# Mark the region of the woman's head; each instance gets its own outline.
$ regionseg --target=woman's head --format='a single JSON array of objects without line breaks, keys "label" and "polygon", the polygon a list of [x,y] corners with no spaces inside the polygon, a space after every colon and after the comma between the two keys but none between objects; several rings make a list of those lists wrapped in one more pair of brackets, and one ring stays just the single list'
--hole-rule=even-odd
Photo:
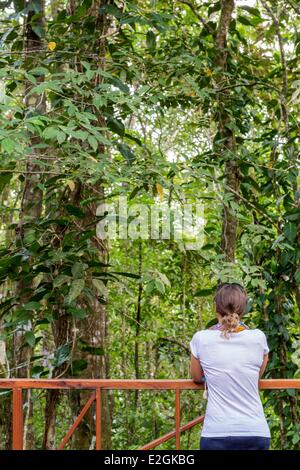
[{"label": "woman's head", "polygon": [[216,309],[216,313],[219,314],[220,320],[222,327],[223,334],[225,337],[229,337],[229,333],[234,331],[239,324],[240,319],[243,315],[245,311],[247,303],[247,295],[245,289],[240,285],[236,283],[224,283],[226,284],[221,284],[218,288],[214,298]]}]

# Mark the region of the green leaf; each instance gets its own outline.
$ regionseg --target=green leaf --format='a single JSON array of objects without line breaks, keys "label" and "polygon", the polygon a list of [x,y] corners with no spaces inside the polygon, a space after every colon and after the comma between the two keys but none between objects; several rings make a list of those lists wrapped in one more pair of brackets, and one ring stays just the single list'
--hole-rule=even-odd
[{"label": "green leaf", "polygon": [[39,66],[40,67],[35,67],[34,69],[30,70],[30,72],[32,75],[41,76],[45,75],[49,72],[47,68]]},{"label": "green leaf", "polygon": [[41,308],[41,304],[39,302],[31,301],[27,303],[22,307],[26,310],[30,310],[35,311],[40,309]]},{"label": "green leaf", "polygon": [[216,318],[210,321],[205,325],[205,329],[207,329],[214,325],[218,323],[218,321]]},{"label": "green leaf", "polygon": [[18,309],[14,312],[13,317],[13,323],[19,325],[28,323],[28,322],[31,318],[31,313],[30,315],[29,311],[25,311],[24,309]]},{"label": "green leaf", "polygon": [[213,293],[213,289],[201,289],[203,290],[199,290],[193,295],[196,297],[204,297],[209,296]]},{"label": "green leaf", "polygon": [[96,138],[91,135],[89,135],[87,141],[88,139],[88,142],[94,151],[96,152],[98,148],[98,142]]},{"label": "green leaf", "polygon": [[100,94],[95,94],[93,100],[93,104],[96,108],[100,108],[107,105],[107,96],[99,95]]},{"label": "green leaf", "polygon": [[72,275],[75,278],[83,278],[86,267],[88,267],[87,264],[82,263],[78,262],[75,262],[71,269]]},{"label": "green leaf", "polygon": [[84,218],[85,215],[83,211],[78,207],[70,204],[67,204],[64,206],[67,211],[69,214],[81,219]]},{"label": "green leaf", "polygon": [[111,83],[112,84],[118,88],[119,88],[119,90],[126,94],[129,94],[130,92],[130,90],[127,84],[122,82],[119,78],[115,76],[111,76],[109,80]]},{"label": "green leaf", "polygon": [[253,26],[251,21],[246,17],[244,16],[238,15],[237,17],[237,21],[245,25],[250,26],[248,25]]},{"label": "green leaf", "polygon": [[171,284],[167,276],[163,273],[157,271],[157,273],[160,279],[163,283],[163,284],[169,286],[167,287],[171,287]]},{"label": "green leaf", "polygon": [[83,140],[84,140],[88,137],[88,133],[86,131],[78,130],[74,130],[70,128],[66,127],[65,128],[65,132],[70,136],[76,139]]},{"label": "green leaf", "polygon": [[85,280],[83,279],[76,279],[72,282],[67,299],[69,303],[70,303],[74,300],[80,295],[84,288],[85,284]]},{"label": "green leaf", "polygon": [[117,147],[120,152],[125,159],[130,163],[135,160],[135,156],[128,145],[123,143],[117,143]]},{"label": "green leaf", "polygon": [[15,146],[15,142],[12,140],[8,138],[6,138],[2,140],[1,143],[2,150],[7,152],[10,153],[14,150]]},{"label": "green leaf", "polygon": [[300,220],[300,208],[297,208],[285,213],[285,217],[287,220],[292,221],[296,221]]},{"label": "green leaf", "polygon": [[66,139],[66,134],[63,132],[59,130],[58,129],[56,136],[57,140],[59,144],[63,143]]},{"label": "green leaf", "polygon": [[294,276],[297,283],[298,284],[300,284],[300,268],[298,268]]},{"label": "green leaf", "polygon": [[58,132],[61,132],[58,129],[52,126],[48,126],[43,132],[43,137],[46,139],[56,139]]},{"label": "green leaf", "polygon": [[[15,33],[15,27],[14,27],[7,29],[3,35],[1,36],[0,43],[0,47],[2,48],[6,41],[6,39],[10,39],[10,37],[14,37]],[[16,8],[16,4],[21,0],[15,0],[14,3],[15,8]],[[9,6],[9,2],[6,3],[8,4],[4,6]],[[11,34],[12,33],[14,34]]]},{"label": "green leaf", "polygon": [[39,378],[43,376],[47,376],[48,372],[48,370],[42,366],[39,366],[37,365],[33,367],[31,371],[31,377],[34,378]]},{"label": "green leaf", "polygon": [[82,340],[79,340],[78,343],[78,349],[81,351],[88,353],[92,355],[99,356],[104,355],[104,349],[101,347],[97,347],[89,345],[86,341]]},{"label": "green leaf", "polygon": [[82,309],[75,307],[70,307],[72,306],[68,307],[68,312],[73,316],[76,318],[80,319],[84,319],[86,316],[86,312]]},{"label": "green leaf", "polygon": [[149,30],[146,35],[146,42],[148,49],[150,49],[152,52],[156,47],[156,37],[153,31],[151,30]]},{"label": "green leaf", "polygon": [[122,137],[124,136],[125,130],[124,123],[123,125],[122,121],[116,118],[112,117],[108,117],[106,121],[107,127],[113,132],[114,132]]},{"label": "green leaf", "polygon": [[231,130],[236,131],[234,132],[239,132],[239,129],[233,121],[231,122],[229,122],[224,125]]},{"label": "green leaf", "polygon": [[27,96],[34,94],[40,94],[46,90],[51,90],[55,91],[62,92],[61,87],[61,81],[59,80],[55,80],[51,81],[45,81],[34,87],[29,91]]},{"label": "green leaf", "polygon": [[38,37],[43,38],[45,37],[45,29],[44,27],[37,24],[36,24],[32,26],[32,29]]},{"label": "green leaf", "polygon": [[140,279],[140,276],[136,274],[125,272],[119,272],[109,271],[113,274],[121,275],[124,276],[137,279]]},{"label": "green leaf", "polygon": [[259,10],[253,7],[246,5],[241,5],[237,7],[247,11],[251,14],[258,17],[261,17],[260,12]]},{"label": "green leaf", "polygon": [[54,357],[53,364],[54,367],[58,367],[64,363],[68,361],[70,353],[70,346],[67,344],[65,344],[61,346],[55,351]]},{"label": "green leaf", "polygon": [[297,225],[291,222],[289,222],[284,226],[284,230],[283,230],[285,234],[287,239],[291,242],[293,242],[295,239],[297,235],[297,231],[298,229]]},{"label": "green leaf", "polygon": [[201,250],[209,250],[214,248],[215,246],[214,244],[208,243],[204,245],[201,247]]},{"label": "green leaf", "polygon": [[165,292],[165,286],[160,280],[156,279],[154,282],[155,288],[162,294],[166,293]]},{"label": "green leaf", "polygon": [[53,281],[53,287],[55,288],[59,287],[64,284],[70,281],[72,278],[69,276],[61,274],[61,275],[56,276]]},{"label": "green leaf", "polygon": [[107,288],[104,283],[101,279],[93,278],[92,281],[93,286],[95,287],[99,295],[106,296],[107,294]]},{"label": "green leaf", "polygon": [[77,359],[72,361],[71,368],[73,375],[79,375],[87,368],[88,364],[86,360],[82,359]]},{"label": "green leaf", "polygon": [[34,333],[31,331],[27,331],[24,336],[25,341],[29,346],[33,348],[35,345],[36,341]]},{"label": "green leaf", "polygon": [[[4,188],[10,181],[13,175],[13,173],[8,171],[6,171],[2,173],[0,171],[0,194],[1,194]],[[5,166],[5,167],[2,165],[1,169],[9,170],[13,170],[14,169],[16,165],[15,162],[10,162],[9,165]]]}]

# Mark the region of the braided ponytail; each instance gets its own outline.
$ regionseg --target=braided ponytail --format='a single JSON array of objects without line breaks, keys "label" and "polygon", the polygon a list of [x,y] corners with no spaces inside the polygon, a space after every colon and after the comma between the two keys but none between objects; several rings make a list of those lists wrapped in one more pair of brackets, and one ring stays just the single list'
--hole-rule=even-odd
[{"label": "braided ponytail", "polygon": [[234,283],[223,285],[217,292],[214,299],[216,306],[216,312],[221,316],[220,322],[222,327],[221,332],[222,336],[228,338],[230,337],[230,333],[234,332],[239,325],[240,319],[244,313],[246,308],[247,302],[247,298],[246,291],[242,287]]},{"label": "braided ponytail", "polygon": [[227,338],[229,338],[229,333],[234,332],[238,325],[239,325],[240,319],[239,315],[235,312],[229,312],[229,313],[225,315],[221,318],[220,322],[222,326],[222,330],[221,335]]}]

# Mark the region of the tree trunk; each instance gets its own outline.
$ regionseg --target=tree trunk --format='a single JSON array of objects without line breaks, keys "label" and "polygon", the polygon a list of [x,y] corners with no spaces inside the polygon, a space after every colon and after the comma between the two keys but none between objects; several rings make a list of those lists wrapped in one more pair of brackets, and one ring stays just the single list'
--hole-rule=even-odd
[{"label": "tree trunk", "polygon": [[[43,198],[42,190],[37,185],[41,183],[42,175],[39,165],[35,162],[39,157],[39,150],[35,147],[40,141],[39,136],[31,136],[29,144],[30,153],[27,158],[26,171],[21,202],[18,226],[16,230],[17,242],[22,248],[29,244],[29,237],[32,238],[35,232],[33,228],[26,225],[39,220],[41,215]],[[39,16],[37,19],[37,12],[33,10],[29,11],[25,22],[24,41],[25,63],[25,69],[31,69],[35,63],[39,62],[42,53],[43,41],[41,37],[36,34],[34,26],[38,26],[40,30],[44,29],[44,0],[37,0],[36,5],[39,9]],[[30,361],[32,354],[32,348],[24,343],[24,335],[26,330],[30,330],[32,326],[30,320],[27,324],[14,333],[14,360],[15,376],[19,378],[30,376]],[[25,95],[24,100],[27,109],[33,111],[37,114],[45,114],[46,106],[44,93],[40,94],[34,93],[29,96],[28,95],[33,85],[31,82],[25,82]],[[30,422],[32,414],[33,402],[31,398],[31,391],[26,391],[27,410],[24,418],[24,449],[31,449],[35,447],[35,442]],[[17,285],[17,295],[20,305],[26,304],[31,298],[31,286],[22,280]],[[43,81],[43,77],[38,77],[37,82]]]},{"label": "tree trunk", "polygon": [[[218,95],[218,131],[220,142],[218,148],[218,152],[226,157],[225,162],[225,176],[226,192],[228,192],[233,200],[237,201],[237,194],[239,187],[239,170],[237,161],[235,157],[236,145],[234,132],[228,126],[231,121],[231,117],[226,109],[226,105],[230,97],[230,91],[224,88]],[[215,68],[219,69],[216,79],[217,86],[224,85],[228,79],[226,75],[227,67],[227,39],[229,27],[234,7],[234,0],[221,0],[221,12],[218,26],[215,38],[216,55],[215,60]],[[230,205],[230,201],[224,204],[221,248],[227,261],[234,262],[235,256],[237,229],[237,219]]]},{"label": "tree trunk", "polygon": [[[138,291],[137,307],[136,312],[135,335],[135,352],[134,356],[135,374],[135,378],[138,379],[140,378],[140,373],[139,350],[139,340],[141,321],[141,307],[143,288],[142,281],[140,280]],[[141,278],[142,275],[142,266],[143,260],[142,245],[142,241],[140,239],[138,247],[138,273]],[[134,405],[136,410],[138,404],[138,396],[139,398],[138,389],[135,392],[135,400]]]},{"label": "tree trunk", "polygon": [[[82,378],[105,378],[109,377],[109,363],[107,351],[108,333],[108,322],[105,304],[106,300],[105,285],[103,285],[103,290],[102,296],[93,285],[93,280],[89,278],[89,283],[93,296],[89,301],[84,298],[79,298],[78,306],[87,312],[87,316],[82,320],[76,320],[77,342],[77,347],[72,358],[73,361],[84,361],[85,367],[80,374]],[[93,447],[95,430],[94,413],[93,407],[91,407],[76,432],[73,437],[73,447],[77,449],[88,449]],[[102,390],[102,408],[101,412],[102,420],[102,449],[111,449],[111,431],[112,409],[112,401],[111,392]],[[73,390],[71,394],[70,403],[73,417],[77,416],[90,396],[90,392],[80,391]],[[104,264],[108,264],[108,253],[105,241],[93,237],[93,243],[97,247],[99,260]],[[95,218],[97,207],[96,203],[88,204],[86,217],[81,224],[83,228]],[[77,202],[90,196],[93,189],[87,188],[79,184],[77,195]],[[101,190],[104,199],[104,191],[102,187]],[[99,187],[96,192],[99,194]]]},{"label": "tree trunk", "polygon": [[[61,394],[61,390],[47,390],[46,394],[45,417],[45,422],[43,439],[42,448],[48,450],[54,450],[56,447],[55,439],[56,435],[55,428],[56,430],[56,423],[57,407]],[[55,349],[57,349],[71,341],[73,336],[72,325],[62,306],[58,311],[57,318],[52,325],[52,329]],[[66,365],[62,364],[61,366],[56,368],[53,372],[53,377],[58,377],[65,376],[66,369]]]},{"label": "tree trunk", "polygon": [[[109,378],[109,363],[107,351],[108,333],[108,322],[106,309],[102,297],[92,283],[91,278],[91,289],[93,293],[93,299],[88,304],[81,299],[78,304],[89,311],[89,315],[83,320],[77,320],[76,325],[78,332],[78,341],[82,345],[77,350],[73,359],[86,361],[86,368],[81,372],[81,377],[92,378]],[[95,29],[97,37],[96,44],[99,59],[98,68],[105,69],[106,39],[102,37],[107,33],[109,26],[106,14],[99,11],[101,6],[109,4],[109,0],[95,0],[90,9],[89,15],[95,18]],[[76,189],[78,202],[82,199],[91,197],[99,200],[86,206],[86,216],[82,223],[83,229],[96,219],[97,204],[104,203],[104,191],[101,179],[93,186],[87,186],[83,184],[78,184]],[[94,413],[92,406],[73,436],[73,444],[76,449],[88,449],[93,447],[95,430]],[[111,391],[102,391],[102,449],[111,449],[111,428],[113,401]],[[73,416],[77,415],[90,395],[90,392],[78,391],[73,391],[70,402]],[[108,260],[108,247],[106,241],[100,240],[96,235],[91,241],[98,250],[99,260],[106,264]],[[98,108],[94,108],[94,113],[96,117],[95,126],[105,127],[105,120]],[[98,154],[104,153],[104,146],[98,144]],[[95,85],[100,84],[103,78],[99,73]]]}]

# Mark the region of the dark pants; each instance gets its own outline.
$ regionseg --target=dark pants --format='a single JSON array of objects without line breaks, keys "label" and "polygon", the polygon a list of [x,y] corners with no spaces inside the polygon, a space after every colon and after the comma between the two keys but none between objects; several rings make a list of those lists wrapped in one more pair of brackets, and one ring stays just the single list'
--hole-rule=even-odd
[{"label": "dark pants", "polygon": [[228,436],[224,437],[200,437],[200,449],[203,450],[269,450],[270,442],[270,437],[250,436]]}]

